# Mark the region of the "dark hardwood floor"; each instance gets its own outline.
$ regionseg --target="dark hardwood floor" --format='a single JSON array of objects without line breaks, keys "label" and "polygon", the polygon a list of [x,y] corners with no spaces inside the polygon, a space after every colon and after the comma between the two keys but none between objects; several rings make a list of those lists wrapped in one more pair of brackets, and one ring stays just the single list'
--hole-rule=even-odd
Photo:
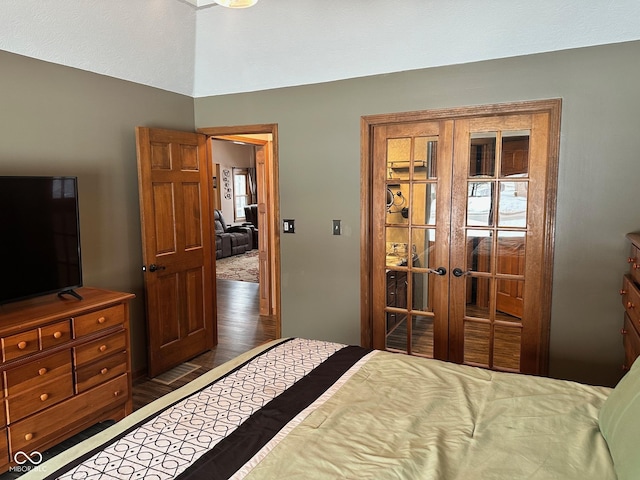
[{"label": "dark hardwood floor", "polygon": [[133,386],[133,406],[135,410],[171,391],[180,387],[209,370],[253,348],[276,338],[275,320],[270,317],[260,317],[259,312],[259,298],[258,294],[259,284],[255,283],[217,279],[217,295],[218,345],[211,350],[192,359],[187,363],[199,365],[200,368],[168,385],[161,384],[154,380],[145,378],[136,380]]}]

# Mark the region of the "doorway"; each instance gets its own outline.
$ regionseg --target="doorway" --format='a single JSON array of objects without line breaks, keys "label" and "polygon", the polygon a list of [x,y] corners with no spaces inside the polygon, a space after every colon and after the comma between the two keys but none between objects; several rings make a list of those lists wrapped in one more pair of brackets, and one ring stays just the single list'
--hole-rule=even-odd
[{"label": "doorway", "polygon": [[553,232],[559,135],[560,100],[551,100],[367,117],[363,118],[362,201],[364,208],[362,235],[362,344],[376,348],[446,360],[499,370],[540,374],[547,373],[553,248]]},{"label": "doorway", "polygon": [[[269,317],[274,320],[277,339],[281,336],[280,308],[280,274],[279,241],[279,191],[278,168],[277,125],[273,124],[223,127],[210,127],[197,130],[209,137],[208,147],[210,160],[216,164],[216,159],[212,156],[211,140],[220,140],[254,146],[257,214],[259,226],[258,230],[259,294],[259,309],[261,317]],[[210,176],[210,192],[214,191],[213,176]]]}]

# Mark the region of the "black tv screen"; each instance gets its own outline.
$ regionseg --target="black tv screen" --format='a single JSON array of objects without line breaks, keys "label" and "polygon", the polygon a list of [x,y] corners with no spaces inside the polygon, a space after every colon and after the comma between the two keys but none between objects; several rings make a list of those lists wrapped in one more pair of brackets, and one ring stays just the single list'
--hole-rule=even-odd
[{"label": "black tv screen", "polygon": [[36,296],[72,290],[82,285],[77,178],[65,176],[47,177],[16,177],[0,176],[0,272],[2,279],[0,290],[0,304]]}]

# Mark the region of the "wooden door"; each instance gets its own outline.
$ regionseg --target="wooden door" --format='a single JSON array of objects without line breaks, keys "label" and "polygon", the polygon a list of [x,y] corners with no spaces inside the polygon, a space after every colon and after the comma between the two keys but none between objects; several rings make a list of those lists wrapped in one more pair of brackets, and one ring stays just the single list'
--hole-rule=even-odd
[{"label": "wooden door", "polygon": [[377,306],[373,324],[374,347],[436,358],[446,358],[448,345],[448,274],[449,266],[448,241],[450,234],[449,204],[451,195],[451,170],[453,121],[435,121],[386,125],[374,128],[374,155],[373,186],[378,201],[374,202],[373,266],[374,300]]},{"label": "wooden door", "polygon": [[259,283],[259,311],[262,316],[273,315],[273,305],[271,297],[272,287],[269,262],[271,246],[270,247],[269,223],[267,215],[267,195],[270,190],[267,181],[268,177],[267,172],[267,160],[268,150],[266,145],[261,145],[255,147],[256,171],[256,181],[258,185],[265,186],[257,190],[258,230]]},{"label": "wooden door", "polygon": [[371,192],[369,218],[371,231],[368,250],[370,270],[363,275],[370,280],[364,295],[370,292],[371,304],[363,301],[364,315],[370,315],[372,347],[454,361],[498,370],[546,374],[552,273],[553,225],[559,131],[559,101],[542,101],[445,111],[408,113],[404,122],[401,114],[370,118],[370,164],[363,170]]},{"label": "wooden door", "polygon": [[457,362],[508,371],[540,373],[539,351],[542,333],[541,307],[550,300],[545,297],[541,264],[547,238],[545,224],[549,151],[549,114],[523,114],[458,119],[455,124],[450,253],[452,276],[450,280],[450,359]]},{"label": "wooden door", "polygon": [[148,347],[148,374],[153,377],[213,347],[216,343],[214,271],[211,237],[211,225],[209,185],[209,172],[206,149],[206,136],[201,134],[137,127],[137,145],[139,188],[143,249]]}]

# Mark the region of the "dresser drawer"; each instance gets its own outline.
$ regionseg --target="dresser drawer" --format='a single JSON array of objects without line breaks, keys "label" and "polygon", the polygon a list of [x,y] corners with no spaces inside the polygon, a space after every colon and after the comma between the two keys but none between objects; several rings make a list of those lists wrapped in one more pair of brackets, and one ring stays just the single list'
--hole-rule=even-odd
[{"label": "dresser drawer", "polygon": [[630,251],[630,255],[628,259],[629,267],[629,273],[630,275],[636,283],[640,284],[640,249],[636,245],[632,244]]},{"label": "dresser drawer", "polygon": [[74,349],[75,365],[78,367],[83,365],[111,355],[116,352],[124,351],[126,348],[126,343],[125,330],[119,332],[75,348]]},{"label": "dresser drawer", "polygon": [[623,284],[621,292],[622,302],[627,314],[635,326],[640,329],[640,292],[635,284],[629,275],[625,275],[623,278]]},{"label": "dresser drawer", "polygon": [[7,405],[8,419],[10,424],[19,420],[33,413],[52,406],[72,396],[73,394],[73,385],[71,375],[66,375],[41,384],[29,390],[6,398]]},{"label": "dresser drawer", "polygon": [[3,361],[7,361],[31,354],[39,351],[38,334],[38,330],[34,329],[11,336],[3,337],[1,340],[2,345]]},{"label": "dresser drawer", "polygon": [[81,393],[89,389],[110,379],[127,372],[127,354],[125,351],[105,358],[93,363],[76,369],[76,389],[77,393]]},{"label": "dresser drawer", "polygon": [[7,390],[9,396],[13,396],[20,392],[33,388],[45,382],[63,377],[71,378],[72,369],[70,352],[68,349],[39,360],[28,363],[19,367],[9,369],[4,372],[4,377]]},{"label": "dresser drawer", "polygon": [[100,310],[83,315],[78,316],[73,319],[73,329],[75,338],[76,338],[111,327],[124,324],[125,314],[125,309],[124,305],[117,305],[112,307]]},{"label": "dresser drawer", "polygon": [[623,367],[624,370],[628,370],[639,355],[640,357],[640,336],[626,313],[624,319],[624,323],[622,331],[625,356],[625,361]]},{"label": "dresser drawer", "polygon": [[71,332],[70,319],[57,323],[39,328],[40,335],[41,349],[44,350],[64,343],[71,340]]},{"label": "dresser drawer", "polygon": [[84,422],[89,418],[97,416],[99,412],[105,412],[115,409],[120,405],[126,403],[129,395],[127,375],[123,375],[80,395],[75,397],[9,426],[8,433],[10,452],[24,451],[31,452],[40,449],[42,445],[49,445],[54,443],[62,437],[64,431],[73,429]]}]

